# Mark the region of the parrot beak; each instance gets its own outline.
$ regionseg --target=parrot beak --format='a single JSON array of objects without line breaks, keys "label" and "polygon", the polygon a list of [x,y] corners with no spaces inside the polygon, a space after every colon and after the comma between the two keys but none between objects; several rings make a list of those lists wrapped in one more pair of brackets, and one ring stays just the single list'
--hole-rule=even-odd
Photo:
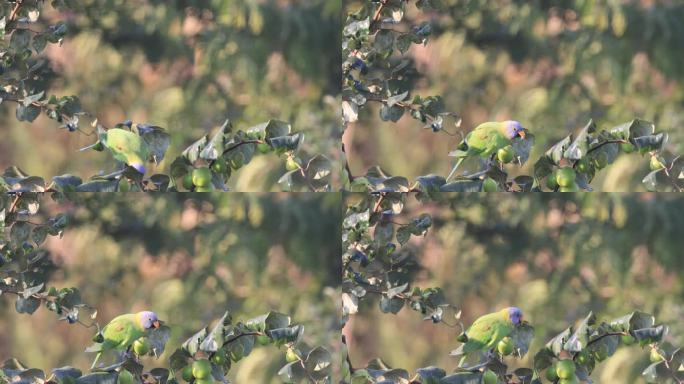
[{"label": "parrot beak", "polygon": [[162,322],[158,320],[157,320],[152,323],[154,329],[155,328],[159,328],[162,324]]},{"label": "parrot beak", "polygon": [[521,138],[524,139],[525,139],[526,133],[527,132],[523,129],[524,130],[519,131],[519,133],[518,133]]}]

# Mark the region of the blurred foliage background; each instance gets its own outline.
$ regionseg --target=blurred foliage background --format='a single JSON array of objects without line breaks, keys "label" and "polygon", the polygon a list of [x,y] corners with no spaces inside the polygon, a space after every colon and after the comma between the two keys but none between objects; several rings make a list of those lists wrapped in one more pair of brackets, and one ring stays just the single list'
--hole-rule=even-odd
[{"label": "blurred foliage background", "polygon": [[[172,135],[171,147],[159,169],[167,171],[169,163],[193,141],[220,126],[229,117],[235,129],[243,129],[273,118],[290,122],[295,130],[304,132],[306,139],[302,149],[311,154],[319,153],[337,160],[339,144],[338,110],[340,46],[339,41],[341,1],[335,0],[280,1],[270,0],[198,0],[176,1],[144,0],[88,0],[70,4],[76,11],[59,13],[46,3],[40,17],[47,21],[66,20],[69,32],[62,46],[50,45],[44,53],[55,75],[49,94],[79,96],[85,110],[109,127],[126,119],[162,126]],[[89,176],[100,170],[108,172],[114,169],[115,163],[109,154],[90,151],[78,153],[78,149],[95,142],[96,137],[57,129],[58,124],[42,116],[31,124],[15,121],[15,105],[5,103],[0,109],[3,123],[0,129],[4,138],[0,144],[0,166],[17,165],[31,174],[49,176],[70,172]],[[261,156],[231,179],[231,188],[241,191],[265,191],[277,189],[276,181],[284,171],[284,162],[270,155]]]},{"label": "blurred foliage background", "polygon": [[[640,310],[653,314],[657,321],[671,327],[667,340],[678,346],[684,345],[684,324],[680,321],[684,315],[684,261],[681,257],[684,240],[681,235],[684,228],[684,199],[675,195],[661,194],[471,194],[445,194],[441,200],[422,203],[410,198],[403,213],[392,220],[401,223],[424,212],[433,215],[433,226],[424,238],[413,237],[407,245],[416,255],[415,287],[442,287],[446,300],[462,311],[462,322],[467,326],[481,315],[512,305],[521,307],[527,320],[535,327],[536,333],[529,354],[522,360],[506,359],[514,367],[521,365],[530,367],[533,354],[551,338],[593,311],[601,319],[609,319]],[[375,300],[366,300],[345,326],[353,367],[364,367],[371,358],[380,357],[391,366],[415,372],[417,368],[435,365],[448,370],[455,368],[459,361],[447,355],[460,344],[455,340],[461,328],[423,321],[420,314],[405,308],[395,316],[381,313]],[[601,383],[644,383],[640,372],[649,365],[649,348],[620,347],[616,354],[598,366],[592,378]],[[443,318],[447,323],[457,324],[452,310]],[[347,202],[357,199],[352,194]]]},{"label": "blurred foliage background", "polygon": [[[56,265],[50,284],[59,287],[79,287],[84,301],[99,310],[97,320],[102,326],[118,314],[151,309],[172,327],[172,336],[160,360],[145,359],[146,368],[169,365],[165,358],[196,331],[221,317],[225,310],[230,310],[235,321],[248,319],[274,310],[290,315],[293,321],[305,325],[303,341],[312,346],[324,346],[334,354],[339,353],[338,299],[339,295],[341,198],[340,194],[173,194],[155,195],[105,193],[75,196],[76,202],[52,203],[46,197],[42,208],[46,214],[68,213],[70,222],[62,239],[50,237],[45,246]],[[66,365],[87,369],[95,356],[83,352],[90,343],[95,330],[57,320],[55,314],[42,308],[31,316],[16,313],[13,300],[8,297],[0,301],[0,361],[13,356],[29,366],[47,370]],[[285,363],[284,351],[269,346],[256,348],[251,355],[233,366],[228,377],[235,382],[273,383],[277,372]]]},{"label": "blurred foliage background", "polygon": [[[684,44],[684,5],[681,1],[625,0],[565,0],[561,1],[523,0],[443,0],[428,2],[444,9],[430,12],[417,11],[413,1],[406,6],[407,21],[414,25],[431,21],[433,33],[426,46],[413,45],[407,56],[416,67],[414,95],[443,95],[447,110],[457,112],[462,118],[461,129],[445,125],[445,129],[457,135],[435,134],[407,116],[395,123],[381,121],[378,114],[379,104],[367,109],[345,134],[352,172],[357,176],[376,163],[391,174],[414,177],[431,173],[446,175],[454,162],[447,155],[472,128],[485,121],[513,119],[519,120],[536,135],[536,144],[531,156],[531,161],[569,133],[578,130],[592,117],[600,128],[609,128],[638,117],[656,123],[656,128],[670,134],[669,149],[676,153],[684,153],[684,140],[682,104],[684,100],[684,52],[680,49]],[[639,180],[648,173],[648,157],[631,154],[621,158],[601,173],[592,184],[602,191],[626,191],[643,190]],[[352,1],[345,4],[349,13],[359,7]],[[520,171],[530,175],[533,160]]]}]

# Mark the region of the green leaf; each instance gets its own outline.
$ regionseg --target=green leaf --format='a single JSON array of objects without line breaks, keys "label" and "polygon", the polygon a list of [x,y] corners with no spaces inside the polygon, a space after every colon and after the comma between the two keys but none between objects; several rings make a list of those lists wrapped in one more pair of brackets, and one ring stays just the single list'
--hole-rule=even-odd
[{"label": "green leaf", "polygon": [[76,379],[76,384],[117,384],[117,380],[118,374],[115,372],[98,372],[89,374]]},{"label": "green leaf", "polygon": [[58,384],[68,384],[73,383],[73,380],[78,378],[82,376],[82,371],[76,368],[69,366],[58,368],[52,369],[52,373]]},{"label": "green leaf", "polygon": [[150,344],[151,348],[155,353],[156,356],[160,356],[164,353],[165,347],[170,337],[171,333],[171,329],[167,326],[162,326],[151,331],[147,337]]},{"label": "green leaf", "polygon": [[587,155],[588,151],[589,141],[589,133],[595,132],[596,126],[594,122],[590,119],[586,126],[582,129],[575,139],[568,147],[565,151],[563,156],[568,159],[574,160],[578,160]]},{"label": "green leaf", "polygon": [[313,187],[315,191],[325,191],[330,189],[330,185],[332,172],[332,163],[328,158],[322,155],[317,155],[310,159],[306,167],[306,174],[309,185]]},{"label": "green leaf", "polygon": [[219,350],[223,346],[224,340],[224,333],[225,327],[231,324],[231,319],[230,315],[227,310],[211,331],[203,340],[199,347],[201,351],[210,352],[215,352]]},{"label": "green leaf", "polygon": [[404,299],[398,298],[391,298],[383,296],[380,301],[379,306],[380,310],[384,313],[388,313],[397,314],[403,307],[405,303]]},{"label": "green leaf", "polygon": [[40,114],[41,108],[33,105],[26,106],[19,104],[16,110],[16,118],[20,121],[24,121],[33,122]]},{"label": "green leaf", "polygon": [[210,141],[205,145],[201,152],[199,156],[204,159],[209,160],[215,160],[222,156],[224,149],[224,142],[225,138],[226,130],[230,131],[232,127],[229,120],[226,120],[224,123],[214,135]]},{"label": "green leaf", "polygon": [[31,314],[35,312],[39,308],[40,304],[40,300],[36,298],[32,297],[27,298],[19,297],[15,303],[15,308],[18,313],[24,313]]},{"label": "green leaf", "polygon": [[150,126],[141,136],[148,146],[152,159],[156,164],[162,161],[170,144],[170,135],[165,132],[163,128],[156,126]]},{"label": "green leaf", "polygon": [[460,179],[447,184],[442,185],[440,188],[440,192],[480,192],[482,189],[482,185],[483,181],[480,179],[471,180],[469,179]]},{"label": "green leaf", "polygon": [[442,384],[480,384],[482,379],[482,373],[478,372],[459,372],[461,373],[456,373],[442,378],[439,383]]},{"label": "green leaf", "polygon": [[11,36],[10,41],[9,48],[15,53],[19,53],[24,50],[29,48],[29,46],[31,39],[31,32],[26,29],[15,29]]},{"label": "green leaf", "polygon": [[565,344],[564,343],[563,349],[570,352],[578,352],[586,348],[589,338],[589,327],[595,323],[596,319],[595,315],[591,311],[588,316],[580,323],[574,333],[570,336]]},{"label": "green leaf", "polygon": [[294,383],[307,382],[306,376],[307,372],[300,361],[294,361],[283,366],[278,372],[278,376],[286,383]]},{"label": "green leaf", "polygon": [[24,242],[28,240],[31,233],[33,227],[29,222],[20,221],[13,224],[10,230],[10,241],[13,247],[20,247]]},{"label": "green leaf", "polygon": [[119,180],[115,179],[110,180],[94,180],[80,185],[75,188],[76,192],[116,192]]},{"label": "green leaf", "polygon": [[53,181],[60,191],[75,191],[75,189],[78,185],[82,184],[82,179],[77,176],[69,174],[64,174],[66,175],[56,176],[52,178]]},{"label": "green leaf", "polygon": [[396,105],[388,106],[390,105],[383,105],[379,111],[380,117],[383,121],[388,121],[397,122],[403,115],[405,111],[404,107]]},{"label": "green leaf", "polygon": [[329,351],[322,347],[316,347],[308,353],[305,363],[305,367],[307,372],[310,377],[316,380],[322,380],[330,376],[332,369],[332,357]]}]

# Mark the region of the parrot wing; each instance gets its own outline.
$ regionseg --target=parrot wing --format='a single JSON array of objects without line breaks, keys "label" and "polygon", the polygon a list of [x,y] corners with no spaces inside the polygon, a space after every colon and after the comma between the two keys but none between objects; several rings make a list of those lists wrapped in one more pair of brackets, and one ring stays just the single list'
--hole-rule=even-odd
[{"label": "parrot wing", "polygon": [[503,318],[500,313],[491,313],[477,319],[466,332],[467,340],[463,350],[466,353],[493,348],[498,342],[510,333],[511,327],[507,320]]},{"label": "parrot wing", "polygon": [[478,155],[482,157],[488,157],[498,150],[510,144],[510,142],[503,133],[504,127],[503,123],[497,122],[489,122],[478,125],[466,138],[470,154]]},{"label": "parrot wing", "polygon": [[118,128],[108,129],[105,140],[105,146],[110,149],[115,159],[130,165],[133,164],[143,164],[149,155],[149,149],[146,142],[138,135],[128,130]]},{"label": "parrot wing", "polygon": [[134,314],[120,315],[114,319],[102,329],[102,334],[104,338],[103,349],[122,349],[126,348],[139,338],[144,335],[144,331],[142,330],[142,326],[138,326],[136,318]]}]

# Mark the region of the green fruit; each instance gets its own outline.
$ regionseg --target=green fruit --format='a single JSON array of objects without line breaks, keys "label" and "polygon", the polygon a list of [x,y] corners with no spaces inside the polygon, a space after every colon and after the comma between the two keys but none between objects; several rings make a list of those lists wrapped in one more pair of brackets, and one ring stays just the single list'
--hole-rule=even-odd
[{"label": "green fruit", "polygon": [[629,143],[622,143],[621,145],[620,143],[620,148],[623,152],[628,153],[630,153],[634,151],[635,150],[635,146],[633,144]]},{"label": "green fruit", "polygon": [[188,172],[183,178],[182,180],[182,184],[183,188],[187,190],[191,190],[192,189],[194,185],[193,186],[192,172]]},{"label": "green fruit", "polygon": [[226,172],[226,170],[230,169],[227,164],[223,158],[218,158],[212,163],[211,168],[211,169],[217,173],[222,174]]},{"label": "green fruit", "polygon": [[511,338],[510,337],[506,337],[500,341],[497,346],[497,351],[498,349],[499,353],[505,356],[509,355],[513,352],[514,348],[514,344]]},{"label": "green fruit", "polygon": [[497,156],[498,160],[502,163],[510,163],[513,159],[515,154],[513,149],[510,145],[503,148],[502,148],[497,151]]},{"label": "green fruit", "polygon": [[195,186],[200,187],[206,187],[210,185],[212,177],[210,169],[205,167],[201,167],[193,170],[192,175],[192,181]]},{"label": "green fruit", "polygon": [[212,362],[217,365],[221,365],[225,364],[228,359],[224,350],[221,349],[214,353],[214,354],[211,359]]},{"label": "green fruit", "polygon": [[264,346],[270,344],[270,340],[271,341],[269,337],[265,335],[259,335],[255,337],[258,344]]},{"label": "green fruit", "polygon": [[569,167],[563,167],[558,169],[556,173],[556,181],[560,187],[567,187],[572,185],[575,181],[575,173],[573,169]]},{"label": "green fruit", "polygon": [[547,188],[551,190],[555,190],[558,188],[558,184],[556,180],[556,173],[554,172],[547,176],[546,180],[546,184]]},{"label": "green fruit", "polygon": [[149,341],[145,338],[140,338],[134,342],[133,345],[133,349],[136,354],[140,356],[146,355],[150,351],[151,347]]},{"label": "green fruit", "polygon": [[559,188],[559,192],[575,192],[579,191],[579,187],[575,184],[573,183],[572,185],[565,187],[561,187]]},{"label": "green fruit", "polygon": [[659,352],[657,349],[658,348],[652,348],[650,352],[649,358],[652,363],[656,363],[664,360],[664,358]]},{"label": "green fruit", "polygon": [[129,181],[125,178],[121,178],[119,181],[118,186],[118,191],[121,192],[128,192],[130,189],[130,185]]},{"label": "green fruit", "polygon": [[211,373],[212,369],[211,365],[209,361],[205,359],[201,359],[199,360],[195,360],[192,365],[192,375],[197,379],[206,379],[211,377]]},{"label": "green fruit", "polygon": [[54,287],[50,287],[48,291],[48,296],[57,296],[58,294],[58,292],[56,288]]},{"label": "green fruit", "polygon": [[213,189],[210,185],[209,187],[196,187],[195,190],[197,192],[209,192],[213,191]]},{"label": "green fruit", "polygon": [[589,354],[585,351],[580,351],[576,357],[578,363],[582,365],[584,365],[588,363],[590,359],[589,356]]},{"label": "green fruit", "polygon": [[564,379],[568,379],[575,375],[575,365],[573,361],[569,359],[564,359],[559,361],[556,365],[556,373],[559,378]]},{"label": "green fruit", "polygon": [[265,154],[270,152],[271,151],[271,147],[269,144],[265,143],[261,143],[257,144],[257,149],[260,153]]},{"label": "green fruit", "polygon": [[484,371],[482,378],[482,383],[485,384],[496,384],[498,381],[497,375],[492,371],[488,369]]},{"label": "green fruit", "polygon": [[295,157],[288,157],[285,164],[286,170],[291,171],[299,169],[301,160],[299,158]]},{"label": "green fruit", "polygon": [[585,158],[581,159],[577,162],[576,167],[577,171],[581,172],[582,173],[587,173],[590,169],[589,163]]},{"label": "green fruit", "polygon": [[558,382],[558,384],[580,384],[580,382],[576,375],[574,375],[570,377],[565,379],[560,379]]},{"label": "green fruit", "polygon": [[621,337],[621,341],[624,345],[629,346],[635,344],[636,340],[633,336],[629,335],[624,335],[622,336]]},{"label": "green fruit", "polygon": [[548,381],[555,382],[557,379],[558,381],[558,376],[556,372],[556,368],[555,365],[553,365],[546,369],[545,375]]},{"label": "green fruit", "polygon": [[285,356],[287,362],[289,363],[300,360],[295,350],[291,348],[288,348]]},{"label": "green fruit", "polygon": [[117,384],[134,384],[135,380],[133,374],[126,370],[123,369],[119,372],[117,380]]},{"label": "green fruit", "polygon": [[661,160],[657,156],[653,155],[655,156],[651,156],[649,164],[651,170],[654,171],[659,170],[665,168],[665,166]]},{"label": "green fruit", "polygon": [[496,182],[492,178],[488,177],[484,179],[482,186],[482,191],[487,192],[497,192],[498,190],[498,186]]},{"label": "green fruit", "polygon": [[608,164],[608,157],[606,153],[602,152],[601,152],[596,156],[595,161],[596,167],[599,169],[605,168]]},{"label": "green fruit", "polygon": [[210,377],[202,379],[197,379],[195,380],[195,384],[213,384],[214,382],[213,376],[212,378],[210,375]]},{"label": "green fruit", "polygon": [[193,380],[192,365],[187,365],[182,371],[182,378],[187,382],[189,382]]}]

